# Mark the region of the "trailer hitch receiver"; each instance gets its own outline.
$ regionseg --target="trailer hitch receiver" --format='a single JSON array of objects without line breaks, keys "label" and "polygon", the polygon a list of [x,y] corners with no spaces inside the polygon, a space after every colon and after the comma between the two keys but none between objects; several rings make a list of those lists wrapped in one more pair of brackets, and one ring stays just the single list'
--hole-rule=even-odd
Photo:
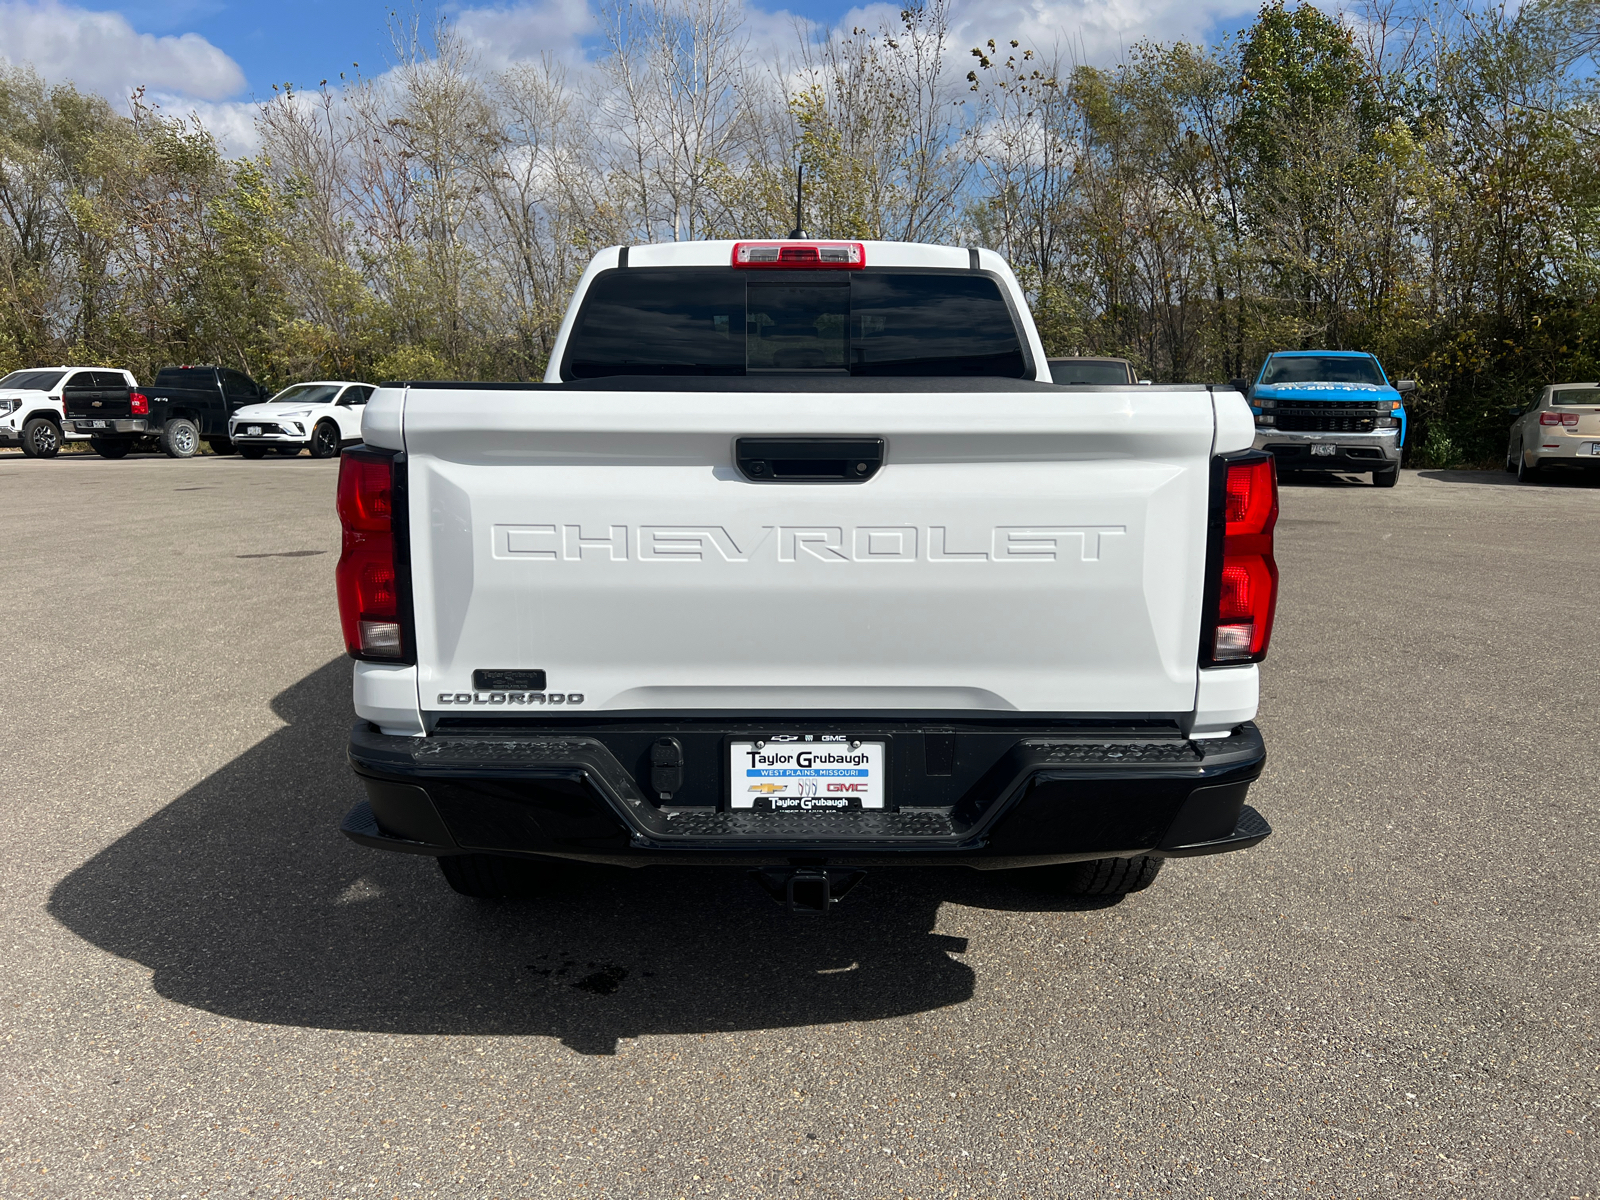
[{"label": "trailer hitch receiver", "polygon": [[773,899],[782,904],[792,913],[824,914],[864,877],[864,871],[833,868],[803,867],[799,868],[766,868],[751,872],[756,880]]}]

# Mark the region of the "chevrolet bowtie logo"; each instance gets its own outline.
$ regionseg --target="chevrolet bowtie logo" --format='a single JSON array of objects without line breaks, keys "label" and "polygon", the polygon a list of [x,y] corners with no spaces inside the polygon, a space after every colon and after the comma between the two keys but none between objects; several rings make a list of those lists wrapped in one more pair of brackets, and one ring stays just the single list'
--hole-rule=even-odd
[{"label": "chevrolet bowtie logo", "polygon": [[787,785],[783,784],[767,783],[759,783],[749,787],[748,791],[769,794],[786,790]]}]

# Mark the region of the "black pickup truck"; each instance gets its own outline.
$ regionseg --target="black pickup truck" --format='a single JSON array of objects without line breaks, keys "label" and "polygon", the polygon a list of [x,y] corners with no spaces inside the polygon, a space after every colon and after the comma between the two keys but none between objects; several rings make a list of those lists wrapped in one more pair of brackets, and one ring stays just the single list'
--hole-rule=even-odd
[{"label": "black pickup truck", "polygon": [[111,388],[77,394],[70,387],[64,394],[66,424],[71,432],[89,435],[91,448],[104,458],[122,458],[134,449],[153,445],[171,458],[188,458],[198,451],[202,438],[219,455],[234,451],[228,436],[228,417],[235,409],[270,398],[268,390],[237,370],[214,366],[179,366],[160,369],[153,384],[143,389]]}]

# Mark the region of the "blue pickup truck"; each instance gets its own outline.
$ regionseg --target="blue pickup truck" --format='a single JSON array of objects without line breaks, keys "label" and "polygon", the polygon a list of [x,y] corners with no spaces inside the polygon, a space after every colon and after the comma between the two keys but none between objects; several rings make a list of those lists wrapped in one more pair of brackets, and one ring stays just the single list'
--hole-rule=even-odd
[{"label": "blue pickup truck", "polygon": [[1375,486],[1392,487],[1397,482],[1408,417],[1401,396],[1416,389],[1414,380],[1390,381],[1374,355],[1353,351],[1287,351],[1270,354],[1253,384],[1239,380],[1256,415],[1255,447],[1272,452],[1280,471],[1311,470],[1345,473],[1371,473]]}]

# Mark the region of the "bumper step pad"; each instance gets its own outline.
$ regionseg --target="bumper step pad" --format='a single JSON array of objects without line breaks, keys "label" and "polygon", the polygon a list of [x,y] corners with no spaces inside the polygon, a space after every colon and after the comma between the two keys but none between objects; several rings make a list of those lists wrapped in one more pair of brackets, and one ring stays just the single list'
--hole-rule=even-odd
[{"label": "bumper step pad", "polygon": [[1264,746],[1254,725],[1245,725],[1228,738],[1202,741],[1128,736],[1018,733],[948,806],[905,807],[897,811],[732,811],[686,805],[665,808],[651,801],[598,734],[388,737],[361,723],[352,733],[349,758],[368,786],[369,802],[348,814],[342,832],[362,844],[416,853],[479,852],[570,856],[615,861],[691,859],[713,852],[777,855],[926,854],[939,858],[1027,860],[1143,854],[1198,855],[1253,845],[1271,830],[1242,800],[1264,763]]}]

